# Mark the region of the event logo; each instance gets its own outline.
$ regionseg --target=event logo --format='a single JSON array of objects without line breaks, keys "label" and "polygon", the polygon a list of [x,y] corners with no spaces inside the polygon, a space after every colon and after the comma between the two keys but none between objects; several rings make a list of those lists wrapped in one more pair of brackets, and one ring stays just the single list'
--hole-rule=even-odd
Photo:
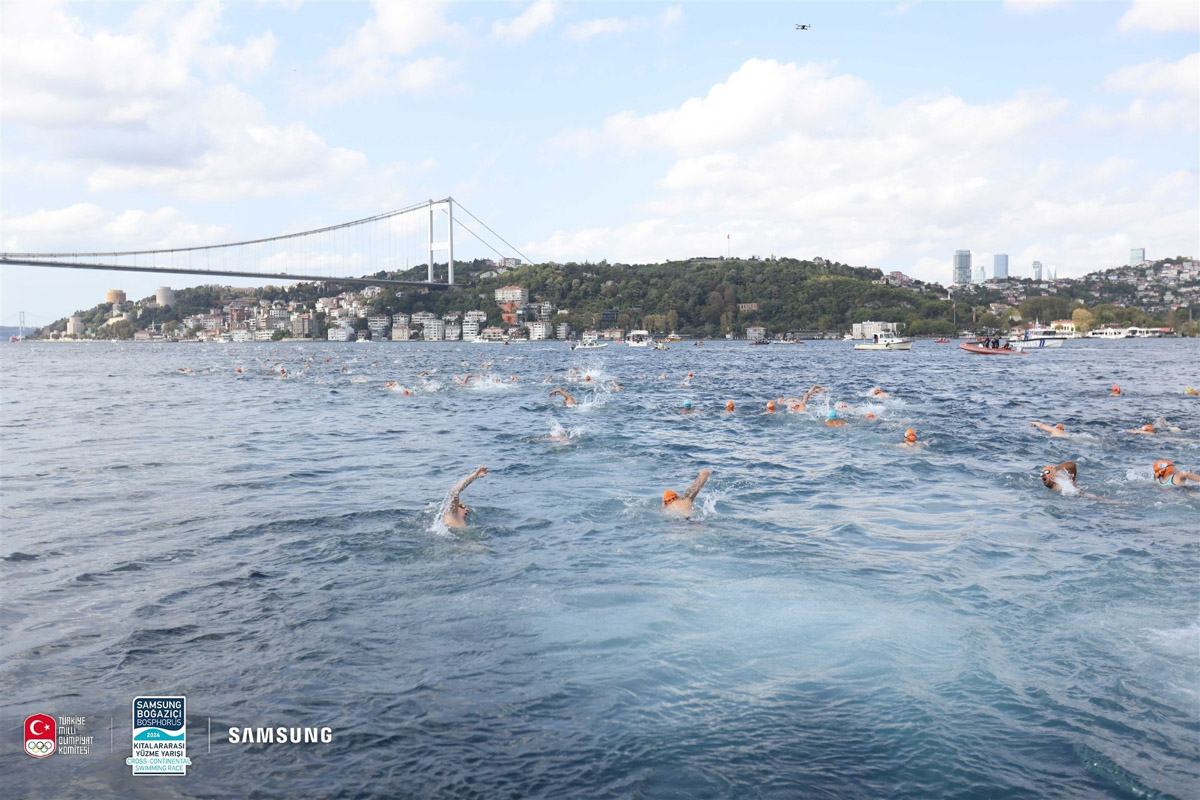
[{"label": "event logo", "polygon": [[56,723],[52,717],[42,714],[36,714],[26,718],[24,725],[24,749],[26,753],[36,758],[42,758],[52,755],[56,750]]},{"label": "event logo", "polygon": [[186,767],[192,763],[186,756],[186,698],[182,696],[143,696],[134,698],[132,706],[132,756],[126,760],[126,764],[131,766],[133,775],[151,774],[158,775],[186,775]]}]

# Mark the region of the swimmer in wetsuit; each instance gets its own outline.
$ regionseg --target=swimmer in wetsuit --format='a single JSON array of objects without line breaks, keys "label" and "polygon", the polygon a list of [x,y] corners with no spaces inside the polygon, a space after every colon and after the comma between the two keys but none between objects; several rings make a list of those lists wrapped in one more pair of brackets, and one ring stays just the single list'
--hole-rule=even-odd
[{"label": "swimmer in wetsuit", "polygon": [[466,527],[466,516],[470,509],[461,503],[459,499],[461,492],[474,481],[487,474],[488,470],[486,466],[480,466],[473,472],[461,480],[450,490],[448,506],[443,515],[443,523],[449,528],[461,528]]},{"label": "swimmer in wetsuit", "polygon": [[1200,475],[1179,470],[1168,460],[1159,460],[1154,463],[1153,470],[1155,482],[1161,487],[1183,487],[1190,483],[1200,485]]},{"label": "swimmer in wetsuit", "polygon": [[673,490],[666,490],[663,494],[663,508],[669,515],[685,518],[690,517],[693,510],[693,500],[703,487],[711,474],[711,470],[700,470],[698,476],[681,496]]}]

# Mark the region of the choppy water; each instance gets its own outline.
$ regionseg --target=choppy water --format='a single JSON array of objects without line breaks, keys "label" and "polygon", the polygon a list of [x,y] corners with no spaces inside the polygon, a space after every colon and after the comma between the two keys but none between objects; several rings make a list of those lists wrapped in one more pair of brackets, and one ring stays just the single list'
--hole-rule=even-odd
[{"label": "choppy water", "polygon": [[[1200,383],[1200,341],[1080,342],[1025,357],[982,358],[923,341],[910,353],[854,353],[844,342],[748,348],[744,343],[675,344],[668,353],[614,347],[581,355],[559,344],[502,347],[454,344],[3,345],[3,496],[0,768],[9,796],[958,797],[1196,797],[1200,792],[1200,493],[1154,487],[1149,466],[1159,456],[1200,471],[1200,401],[1181,392]],[[129,776],[130,700],[153,693],[187,695],[191,768],[183,779]],[[37,712],[98,720],[93,755],[35,760],[20,753],[21,719]],[[332,726],[330,745],[232,745],[224,738],[229,725]],[[797,395],[818,381],[854,407],[841,430],[820,424],[828,400],[817,397],[811,414],[759,414],[767,399]],[[1077,460],[1081,485],[1121,506],[1048,493],[1037,479],[1040,465]],[[463,493],[474,523],[451,533],[438,522],[448,487],[481,463],[491,472]],[[702,467],[714,470],[691,523],[661,513],[662,490],[682,491]],[[1120,432],[1160,418],[1182,430],[1148,438]],[[1074,437],[1050,440],[1027,422],[1063,422]],[[464,389],[452,380],[487,360],[486,380]],[[582,401],[568,410],[546,393],[562,385]],[[895,446],[908,426],[925,442],[915,451]],[[894,394],[883,402],[866,397],[875,384]],[[572,365],[594,380],[568,383]],[[382,388],[393,379],[412,394]]]}]

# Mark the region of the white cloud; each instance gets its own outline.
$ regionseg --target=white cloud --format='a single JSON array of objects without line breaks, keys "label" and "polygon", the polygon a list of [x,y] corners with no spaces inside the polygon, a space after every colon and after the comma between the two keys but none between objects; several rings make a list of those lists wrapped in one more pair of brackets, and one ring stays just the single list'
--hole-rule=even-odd
[{"label": "white cloud", "polygon": [[585,41],[600,34],[619,33],[626,31],[629,27],[629,23],[619,18],[611,17],[610,18],[596,19],[568,25],[565,30],[566,36],[577,41]]},{"label": "white cloud", "polygon": [[860,79],[846,75],[831,75],[831,66],[810,64],[800,67],[771,60],[750,59],[724,82],[713,86],[706,97],[688,99],[677,108],[642,116],[624,112],[608,117],[603,126],[605,136],[629,151],[651,147],[667,147],[684,152],[697,152],[770,137],[782,130],[825,128],[864,99],[866,86]]},{"label": "white cloud", "polygon": [[324,59],[329,66],[353,71],[364,61],[385,57],[410,55],[423,46],[454,35],[456,29],[444,20],[442,2],[389,2],[374,0],[372,5],[376,14],[351,35],[345,43],[327,52]]},{"label": "white cloud", "polygon": [[1034,13],[1065,5],[1069,0],[1004,0],[1004,6],[1005,10],[1011,13],[1023,14]]},{"label": "white cloud", "polygon": [[682,19],[682,8],[677,5],[666,8],[659,14],[653,17],[635,16],[625,19],[617,17],[594,19],[568,25],[564,31],[566,38],[583,42],[602,35],[657,29],[662,32],[668,31]]},{"label": "white cloud", "polygon": [[991,102],[970,102],[954,95],[919,96],[884,106],[861,79],[822,66],[749,61],[704,96],[655,113],[610,115],[599,128],[566,131],[555,138],[555,145],[582,150],[664,148],[668,159],[663,170],[634,210],[646,219],[630,225],[559,232],[527,247],[533,256],[562,260],[601,259],[641,262],[724,252],[724,234],[732,232],[734,254],[822,255],[850,263],[909,271],[922,279],[946,282],[954,249],[1021,254],[1026,242],[1036,242],[1037,259],[1058,265],[1066,276],[1112,262],[1111,237],[1141,235],[1151,225],[1161,246],[1188,251],[1195,239],[1196,187],[1173,183],[1173,191],[1156,194],[1142,185],[1148,175],[1129,159],[1109,156],[1094,163],[1036,160],[1044,136],[1069,131],[1068,102],[1043,91],[1023,92]]},{"label": "white cloud", "polygon": [[1098,128],[1123,128],[1134,131],[1196,131],[1198,122],[1197,115],[1197,102],[1193,100],[1173,100],[1157,102],[1142,98],[1136,98],[1126,108],[1114,111],[1103,110],[1095,107],[1090,108],[1081,116],[1084,122]]},{"label": "white cloud", "polygon": [[5,77],[5,88],[0,103],[6,122],[51,127],[122,125],[146,122],[183,103],[201,87],[196,68],[216,77],[230,71],[243,75],[264,71],[272,61],[276,41],[270,32],[250,37],[241,47],[215,42],[220,22],[219,6],[211,2],[188,7],[153,3],[139,8],[123,30],[90,29],[56,2],[6,4],[0,61]]},{"label": "white cloud", "polygon": [[114,212],[92,203],[82,203],[59,209],[42,209],[26,216],[3,220],[5,250],[21,252],[63,252],[81,248],[90,250],[181,247],[215,242],[228,236],[228,230],[219,226],[205,226],[186,220],[177,208],[163,207],[150,211],[136,209]]},{"label": "white cloud", "polygon": [[498,39],[514,43],[518,43],[527,39],[535,33],[549,26],[557,15],[558,5],[554,0],[538,0],[525,9],[519,16],[507,21],[497,20],[492,25],[492,35]]},{"label": "white cloud", "polygon": [[1193,31],[1200,29],[1200,5],[1193,0],[1134,0],[1133,5],[1118,22],[1118,30],[1125,32],[1136,30],[1148,30],[1158,32]]},{"label": "white cloud", "polygon": [[329,146],[307,126],[298,123],[282,126],[269,123],[259,102],[229,85],[210,91],[193,111],[195,118],[202,121],[209,143],[204,152],[184,163],[122,165],[106,162],[94,170],[88,178],[88,187],[95,191],[154,189],[177,193],[181,196],[209,200],[311,191],[337,184],[366,166],[366,157],[359,152]]},{"label": "white cloud", "polygon": [[1105,78],[1105,87],[1109,90],[1142,93],[1172,93],[1194,98],[1200,97],[1200,53],[1193,53],[1175,62],[1165,62],[1161,59],[1120,69]]}]

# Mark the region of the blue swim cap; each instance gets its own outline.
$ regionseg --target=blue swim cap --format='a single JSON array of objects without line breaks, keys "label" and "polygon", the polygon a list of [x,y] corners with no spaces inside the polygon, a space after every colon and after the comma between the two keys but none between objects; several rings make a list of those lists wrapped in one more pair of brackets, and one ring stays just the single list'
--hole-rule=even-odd
[{"label": "blue swim cap", "polygon": [[837,419],[837,413],[835,409],[830,409],[827,414],[827,420],[833,420]]},{"label": "blue swim cap", "polygon": [[689,399],[684,401],[683,407],[686,409],[691,409],[692,407],[692,401]]}]

